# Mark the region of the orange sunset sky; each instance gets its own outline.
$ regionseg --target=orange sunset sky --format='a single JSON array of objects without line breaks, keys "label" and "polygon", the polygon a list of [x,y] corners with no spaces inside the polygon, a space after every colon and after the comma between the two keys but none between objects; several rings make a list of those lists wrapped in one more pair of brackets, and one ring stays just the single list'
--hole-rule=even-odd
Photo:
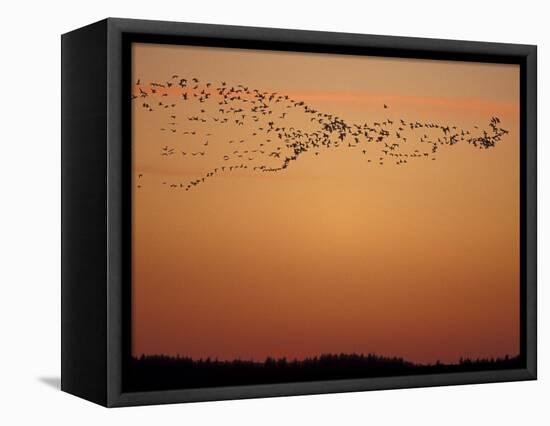
[{"label": "orange sunset sky", "polygon": [[[262,360],[271,357],[302,358],[327,353],[370,353],[402,357],[414,362],[456,362],[461,357],[494,357],[519,354],[519,66],[509,65],[147,44],[132,45],[133,93],[145,92],[147,97],[132,100],[133,183],[132,304],[132,353],[180,355],[202,358]],[[441,123],[480,134],[494,115],[509,132],[491,149],[478,149],[465,142],[440,147],[435,155],[411,159],[405,164],[379,159],[383,143],[350,147],[348,139],[339,147],[307,151],[283,171],[268,174],[253,170],[259,150],[274,143],[255,129],[265,121],[237,123],[217,123],[220,96],[200,103],[195,96],[207,83],[251,88],[286,95],[324,113],[334,114],[349,123],[393,122],[389,144],[399,122]],[[295,107],[280,119],[282,108],[272,112],[277,125],[310,131],[317,125]],[[408,138],[399,152],[425,151],[424,134],[431,139],[439,137],[433,129],[406,129],[400,132]],[[249,161],[250,167],[219,173],[187,191],[179,186],[238,159],[235,151],[248,153],[238,161]],[[153,94],[151,83],[172,81],[197,78],[199,88],[158,87]],[[204,117],[205,122],[189,120],[193,116]],[[189,101],[181,98],[188,91]]]}]

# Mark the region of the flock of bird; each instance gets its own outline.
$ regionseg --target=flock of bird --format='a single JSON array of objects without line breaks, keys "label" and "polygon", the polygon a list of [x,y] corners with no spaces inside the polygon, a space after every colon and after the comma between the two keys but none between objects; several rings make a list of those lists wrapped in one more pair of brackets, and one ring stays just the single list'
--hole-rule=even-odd
[{"label": "flock of bird", "polygon": [[[189,191],[220,174],[246,169],[260,173],[282,173],[301,157],[307,154],[318,156],[324,150],[339,147],[356,150],[369,163],[380,166],[388,163],[400,166],[416,160],[435,160],[440,148],[464,142],[481,149],[492,148],[509,132],[501,126],[499,117],[491,117],[488,129],[465,130],[454,125],[389,118],[369,123],[349,123],[339,116],[321,111],[287,94],[265,91],[239,84],[203,82],[196,78],[184,78],[174,74],[165,81],[144,83],[137,79],[131,99],[147,113],[162,114],[164,125],[158,129],[174,141],[167,145],[165,137],[159,148],[159,155],[172,159],[179,158],[199,159],[218,154],[216,165],[199,177],[187,182],[163,182],[167,187]],[[380,108],[390,117],[391,106],[383,103]],[[144,174],[138,174],[138,188],[142,187]],[[228,135],[245,132],[242,137],[232,138]],[[228,132],[227,126],[237,126]],[[187,106],[180,109],[182,101]],[[219,127],[219,132],[211,133]]]}]

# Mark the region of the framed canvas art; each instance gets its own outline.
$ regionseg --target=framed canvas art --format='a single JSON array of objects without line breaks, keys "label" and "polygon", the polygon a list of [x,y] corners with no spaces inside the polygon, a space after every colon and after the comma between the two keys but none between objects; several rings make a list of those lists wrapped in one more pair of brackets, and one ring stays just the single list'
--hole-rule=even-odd
[{"label": "framed canvas art", "polygon": [[118,19],[108,19],[62,36],[62,390],[107,406],[116,406],[536,379],[536,46],[422,39]]}]

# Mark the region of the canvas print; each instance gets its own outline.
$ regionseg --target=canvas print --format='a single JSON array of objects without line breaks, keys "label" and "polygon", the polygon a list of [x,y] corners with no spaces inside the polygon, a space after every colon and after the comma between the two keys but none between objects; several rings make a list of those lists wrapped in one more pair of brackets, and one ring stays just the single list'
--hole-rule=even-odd
[{"label": "canvas print", "polygon": [[131,361],[126,384],[133,390],[171,389],[332,380],[518,368],[520,364],[520,71],[517,65],[140,43],[133,43],[131,94],[132,152]]}]

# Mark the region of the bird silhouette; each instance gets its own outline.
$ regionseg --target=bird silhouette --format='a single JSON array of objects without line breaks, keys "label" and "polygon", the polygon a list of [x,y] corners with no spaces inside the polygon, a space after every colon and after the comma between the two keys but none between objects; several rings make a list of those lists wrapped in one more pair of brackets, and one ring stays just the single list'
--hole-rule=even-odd
[{"label": "bird silhouette", "polygon": [[[203,176],[187,182],[171,182],[169,188],[191,190],[222,173],[250,170],[257,173],[282,173],[302,157],[310,155],[317,158],[322,150],[362,148],[357,151],[367,160],[365,164],[385,165],[387,159],[393,159],[396,165],[405,166],[412,161],[435,160],[440,148],[453,146],[460,142],[482,149],[494,148],[509,131],[501,127],[501,119],[496,116],[490,118],[488,128],[479,130],[478,125],[472,130],[461,128],[457,125],[432,121],[423,122],[402,117],[380,121],[353,123],[333,113],[321,111],[287,94],[263,90],[243,84],[231,85],[225,81],[218,83],[211,81],[202,82],[195,76],[182,78],[179,73],[173,73],[170,81],[155,81],[144,84],[139,78],[131,97],[134,103],[138,98],[154,98],[142,103],[143,110],[156,116],[160,120],[166,113],[165,126],[159,129],[171,138],[173,146],[164,145],[159,152],[162,157],[171,157],[177,150],[181,152],[180,161],[200,161],[214,151],[222,163],[205,172]],[[225,138],[229,125],[249,135],[235,140]],[[182,102],[186,111],[190,111],[183,124],[175,121]],[[157,110],[150,105],[158,96],[172,98],[166,102],[158,101]],[[229,149],[236,143],[245,147],[239,150]],[[188,87],[187,81],[193,81],[194,87]],[[300,123],[312,123],[307,128]],[[388,104],[382,104],[385,110],[389,108]],[[165,91],[167,87],[172,87],[170,92]],[[185,130],[178,132],[182,125]]]}]

